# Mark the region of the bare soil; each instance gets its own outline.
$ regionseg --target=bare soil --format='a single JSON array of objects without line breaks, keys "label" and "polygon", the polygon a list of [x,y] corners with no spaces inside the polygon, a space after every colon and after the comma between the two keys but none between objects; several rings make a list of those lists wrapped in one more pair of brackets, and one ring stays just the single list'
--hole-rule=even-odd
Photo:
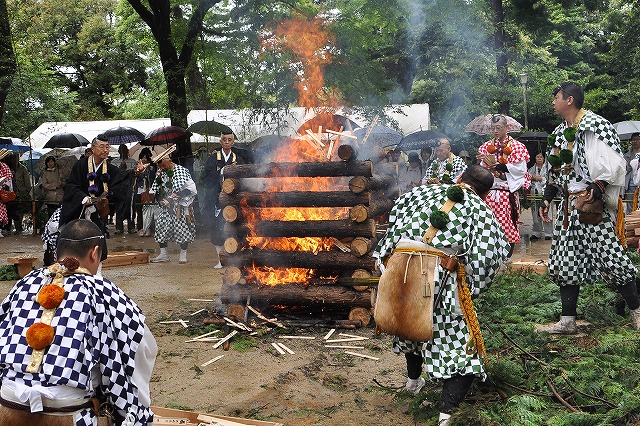
[{"label": "bare soil", "polygon": [[[150,388],[154,405],[272,421],[290,425],[414,425],[414,418],[407,412],[411,400],[407,394],[379,386],[373,379],[388,387],[403,387],[406,379],[404,358],[391,353],[389,335],[376,336],[372,328],[336,331],[368,337],[358,352],[378,358],[373,360],[345,354],[344,349],[324,348],[321,341],[330,328],[288,329],[285,334],[313,336],[313,340],[282,340],[269,333],[259,336],[249,336],[247,331],[227,352],[221,348],[213,349],[213,343],[187,343],[188,338],[202,333],[203,319],[222,309],[218,303],[187,300],[192,299],[215,300],[222,284],[222,270],[213,268],[218,259],[212,246],[207,239],[199,238],[190,246],[187,264],[178,264],[179,247],[169,245],[171,262],[109,268],[103,269],[103,275],[119,285],[142,309],[160,347]],[[32,255],[42,259],[42,243],[39,236],[11,236],[0,239],[0,264],[5,264],[8,257]],[[112,237],[109,241],[110,251],[144,250],[154,254],[158,247],[152,238],[124,234]],[[270,344],[276,341],[285,343],[295,354],[280,355]],[[189,320],[188,330],[179,324],[160,324],[160,320]],[[14,283],[0,280],[0,295],[5,296]],[[225,356],[204,368],[200,365],[219,355]],[[543,252],[549,245],[538,241]],[[436,424],[434,418],[425,424]]]}]

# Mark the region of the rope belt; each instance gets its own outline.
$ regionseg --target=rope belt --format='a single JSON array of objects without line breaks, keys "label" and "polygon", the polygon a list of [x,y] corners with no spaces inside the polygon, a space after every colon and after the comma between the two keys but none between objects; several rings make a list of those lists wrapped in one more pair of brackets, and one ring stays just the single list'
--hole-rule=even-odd
[{"label": "rope belt", "polygon": [[[64,407],[53,407],[43,406],[42,413],[71,413],[82,410],[88,408],[92,408],[97,414],[98,410],[98,401],[96,398],[92,398],[81,404],[68,406]],[[31,413],[30,406],[22,404],[7,400],[0,396],[0,405],[13,410],[25,411]]]},{"label": "rope belt", "polygon": [[[486,349],[469,289],[466,282],[466,272],[465,265],[457,261],[455,257],[437,250],[410,248],[396,248],[394,252],[404,252],[410,254],[417,254],[424,253],[437,256],[444,260],[441,264],[444,268],[452,272],[456,272],[456,278],[459,298],[461,307],[470,336],[470,338],[465,347],[466,353],[470,355],[476,352],[480,358],[484,359],[486,364],[488,365],[486,354]],[[457,263],[457,271],[453,266],[452,261]],[[405,268],[405,281],[407,272]]]}]

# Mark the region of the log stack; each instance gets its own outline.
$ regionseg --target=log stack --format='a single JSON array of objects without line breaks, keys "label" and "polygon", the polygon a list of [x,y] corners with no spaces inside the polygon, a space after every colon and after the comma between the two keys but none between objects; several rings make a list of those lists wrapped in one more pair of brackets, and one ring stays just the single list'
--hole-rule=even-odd
[{"label": "log stack", "polygon": [[630,213],[625,216],[625,233],[628,247],[638,247],[638,243],[640,239],[640,210],[637,210]]},{"label": "log stack", "polygon": [[[228,305],[247,303],[287,306],[338,306],[356,309],[361,317],[362,309],[369,309],[373,306],[375,281],[371,279],[371,285],[339,285],[340,279],[373,277],[375,266],[371,253],[376,244],[378,221],[391,210],[396,195],[391,193],[396,181],[395,176],[375,175],[371,161],[359,161],[352,155],[341,161],[236,165],[226,166],[219,200],[225,222],[225,244],[220,256],[222,265],[226,267],[221,294],[221,301]],[[301,268],[314,270],[313,276],[303,282],[273,283],[260,282],[253,272],[255,267],[281,269]],[[269,241],[290,238],[320,238],[331,243],[316,252],[282,249],[269,245],[257,246],[250,241],[257,238]],[[261,210],[284,212],[291,209],[325,210],[323,219],[292,220],[281,217],[261,218]],[[305,185],[293,186],[296,190],[272,190],[283,187],[281,182],[292,178],[312,178],[307,181],[326,182],[321,189],[306,189]]]}]

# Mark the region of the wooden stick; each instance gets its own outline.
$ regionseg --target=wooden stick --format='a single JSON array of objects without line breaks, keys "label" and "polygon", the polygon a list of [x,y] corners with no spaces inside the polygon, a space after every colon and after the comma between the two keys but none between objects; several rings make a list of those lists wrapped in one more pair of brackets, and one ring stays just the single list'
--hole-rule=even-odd
[{"label": "wooden stick", "polygon": [[326,340],[326,343],[334,343],[349,342],[353,342],[367,340],[369,339],[365,337],[363,338],[350,338],[338,339]]},{"label": "wooden stick", "polygon": [[246,425],[246,423],[242,423],[230,420],[220,418],[220,417],[206,415],[204,414],[198,414],[197,420],[205,423],[200,423],[200,424],[216,426],[241,426]]},{"label": "wooden stick", "polygon": [[209,332],[195,337],[189,340],[188,340],[184,342],[189,342],[201,340],[202,339],[213,334],[220,332],[220,330],[216,330]]},{"label": "wooden stick", "polygon": [[331,348],[350,349],[364,349],[364,347],[362,346],[358,346],[340,345],[326,345],[323,347],[327,348]]},{"label": "wooden stick", "polygon": [[215,302],[215,300],[211,299],[197,299],[191,298],[186,300],[190,301],[207,302]]},{"label": "wooden stick", "polygon": [[201,367],[206,367],[206,366],[215,362],[223,357],[225,355],[219,355],[208,361],[202,364],[201,363]]},{"label": "wooden stick", "polygon": [[354,335],[345,333],[339,333],[339,336],[347,337],[351,338],[360,339],[369,339],[363,336]]},{"label": "wooden stick", "polygon": [[237,334],[239,332],[236,330],[231,331],[229,334],[219,341],[214,345],[213,346],[214,349],[217,348]]},{"label": "wooden stick", "polygon": [[305,131],[308,135],[312,137],[315,142],[316,142],[323,148],[325,145],[319,137],[309,129],[306,129]]},{"label": "wooden stick", "polygon": [[325,335],[323,339],[326,340],[328,340],[331,336],[334,332],[335,334],[336,329],[334,328],[332,329]]},{"label": "wooden stick", "polygon": [[373,360],[379,360],[379,358],[363,354],[357,353],[355,352],[345,351],[345,353],[355,356]]},{"label": "wooden stick", "polygon": [[260,312],[249,305],[247,305],[247,308],[253,312],[256,316],[264,321],[271,323],[281,328],[287,328],[283,324],[279,322],[275,319],[270,319],[266,317],[261,313]]},{"label": "wooden stick", "polygon": [[346,133],[339,131],[330,130],[326,130],[327,133],[329,133],[357,140],[357,136],[356,136]]},{"label": "wooden stick", "polygon": [[190,314],[190,316],[193,316],[206,310],[207,309],[203,308]]},{"label": "wooden stick", "polygon": [[318,151],[322,151],[322,148],[317,144],[316,140],[311,137],[307,138],[303,137],[301,139],[307,142],[310,146]]},{"label": "wooden stick", "polygon": [[278,336],[278,338],[283,339],[305,339],[312,340],[316,338],[313,336]]},{"label": "wooden stick", "polygon": [[235,322],[230,319],[226,317],[223,317],[224,320],[231,325],[237,328],[247,331],[252,331],[252,329],[244,324]]},{"label": "wooden stick", "polygon": [[185,343],[200,342],[205,342],[209,343],[212,342],[216,342],[222,338],[216,337],[204,337],[206,338],[196,339],[192,339],[185,341]]},{"label": "wooden stick", "polygon": [[373,128],[377,123],[379,119],[379,115],[376,115],[372,121],[361,143],[361,145],[364,145],[367,141],[371,133]]},{"label": "wooden stick", "polygon": [[330,239],[335,246],[343,252],[351,252],[351,251],[350,247],[343,243],[338,239],[334,237],[331,237]]},{"label": "wooden stick", "polygon": [[180,321],[179,319],[179,323],[185,328],[188,328],[187,322],[188,322],[188,320],[186,321],[181,319]]},{"label": "wooden stick", "polygon": [[290,354],[295,354],[295,352],[293,351],[288,347],[282,343],[275,343],[278,345],[284,350]]},{"label": "wooden stick", "polygon": [[277,343],[273,342],[271,344],[281,355],[285,355],[285,352]]},{"label": "wooden stick", "polygon": [[158,323],[163,324],[178,324],[176,323],[182,324],[186,322],[189,322],[189,320],[185,320],[179,319],[181,320],[175,320],[161,321]]}]

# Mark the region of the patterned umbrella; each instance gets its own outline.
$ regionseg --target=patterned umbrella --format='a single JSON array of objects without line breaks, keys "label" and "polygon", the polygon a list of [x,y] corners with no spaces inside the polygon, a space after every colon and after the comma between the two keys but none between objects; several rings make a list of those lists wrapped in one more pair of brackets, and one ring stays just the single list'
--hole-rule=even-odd
[{"label": "patterned umbrella", "polygon": [[177,126],[164,126],[150,132],[141,143],[143,145],[148,146],[176,143],[184,141],[190,137],[192,133],[181,127]]},{"label": "patterned umbrella", "polygon": [[125,127],[119,126],[108,130],[103,133],[107,138],[107,141],[112,145],[116,145],[132,143],[139,142],[146,138],[145,134],[138,130],[134,128],[130,127]]},{"label": "patterned umbrella", "polygon": [[421,130],[410,134],[402,138],[396,149],[404,151],[420,150],[423,148],[436,148],[439,144],[439,140],[443,138],[449,140],[447,136],[442,133],[435,130]]},{"label": "patterned umbrella", "polygon": [[85,145],[89,145],[90,142],[83,136],[79,134],[73,133],[60,133],[51,137],[43,147],[44,148],[73,148]]},{"label": "patterned umbrella", "polygon": [[507,120],[507,133],[516,132],[521,130],[523,126],[512,117],[502,114],[486,114],[478,116],[465,126],[465,132],[472,132],[481,135],[492,133],[491,128],[494,119],[497,120],[501,115]]},{"label": "patterned umbrella", "polygon": [[362,145],[365,135],[369,134],[364,144],[369,144],[381,147],[393,146],[399,144],[402,138],[402,134],[395,130],[385,126],[377,125],[370,129],[368,127],[355,129],[354,132],[354,136],[358,137],[358,144]]}]

